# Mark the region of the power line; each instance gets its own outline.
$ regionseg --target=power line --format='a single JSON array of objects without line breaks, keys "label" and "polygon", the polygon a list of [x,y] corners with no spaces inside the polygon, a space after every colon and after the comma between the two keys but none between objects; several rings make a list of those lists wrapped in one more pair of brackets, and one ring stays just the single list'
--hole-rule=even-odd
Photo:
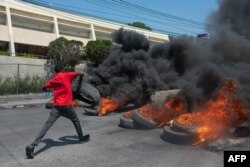
[{"label": "power line", "polygon": [[[43,6],[48,8],[55,9],[63,11],[70,13],[76,14],[79,15],[79,14],[82,15],[94,17],[93,15],[81,12],[75,11],[76,10],[71,10],[55,6],[50,6],[55,4],[45,4],[48,2],[46,1],[40,0],[39,2],[32,0],[22,0],[29,3],[37,4],[35,5]],[[118,20],[110,19],[109,19],[102,17],[98,16],[94,16],[95,17],[97,18],[111,21],[123,24],[127,24]],[[101,13],[111,14],[113,15],[115,14],[104,12]],[[63,6],[67,6],[68,8],[68,5],[60,5]],[[163,32],[167,32],[164,30],[160,31]],[[156,29],[154,30],[160,30],[160,28]],[[46,3],[42,3],[41,1],[46,2]],[[126,16],[125,16],[123,17],[130,18]],[[156,21],[150,20],[151,21],[155,22]],[[77,8],[80,9],[84,9],[82,8]],[[129,17],[132,18],[134,17]],[[174,33],[177,34],[179,33]],[[171,35],[173,34],[168,34]],[[74,6],[73,8],[75,8]]]},{"label": "power line", "polygon": [[[69,5],[54,3],[50,3],[49,5],[47,1],[41,0],[39,2],[35,0],[23,0],[23,1],[39,5],[54,9],[65,11],[71,13],[90,16],[93,17],[93,16],[101,19],[108,20],[121,23],[124,24],[124,22],[122,22],[119,20],[109,19],[102,17],[94,15],[89,14],[85,12],[78,12],[80,11],[65,9],[68,8],[82,10],[84,10],[92,12],[106,14],[111,15],[115,15],[112,13],[104,12],[100,11],[87,9],[83,8],[75,7]],[[179,27],[177,26],[179,25],[174,25],[170,23],[168,23],[161,21],[153,20],[146,18],[140,18],[143,20],[155,23],[166,26],[176,28],[174,29],[179,29],[183,31],[190,32],[188,33],[197,34],[194,32],[192,32]],[[136,19],[137,17],[126,16],[124,15],[118,15],[116,11],[116,15],[120,17]],[[159,28],[152,27],[154,30],[162,32],[170,32]],[[181,34],[179,33],[173,33],[176,34]],[[114,8],[110,8],[113,10],[114,10]],[[194,26],[193,28],[198,28]],[[97,5],[96,2],[95,5]],[[106,5],[105,7],[107,7]],[[126,22],[125,24],[127,24]]]},{"label": "power line", "polygon": [[[167,26],[173,27],[180,30],[193,33],[194,34],[195,34],[194,32],[183,29],[183,26],[187,27],[188,26],[192,28],[199,29],[204,29],[204,26],[191,23],[185,22],[178,20],[173,20],[172,18],[161,16],[160,17],[164,17],[164,20],[161,19],[161,22],[157,21],[159,18],[159,15],[157,15],[149,13],[146,12],[146,14],[151,14],[147,16],[150,17],[154,17],[154,19],[153,21],[149,19],[142,18],[142,20],[146,20],[152,22],[165,24]],[[129,7],[123,5],[125,4],[118,4],[111,2],[110,2],[107,0],[102,0],[98,3],[94,3],[93,0],[92,1],[86,0],[88,2],[96,5],[97,6],[106,7],[104,8],[114,9],[116,11],[121,12],[121,8],[124,7],[128,10],[136,10],[135,13],[138,16],[143,12],[145,13],[145,11],[139,11],[136,9]],[[166,20],[169,20],[175,23],[174,26],[173,25],[172,23],[166,22],[162,22]],[[108,6],[101,5],[101,3],[100,2],[105,2]],[[111,6],[113,7],[115,8],[111,8]],[[143,15],[145,18],[145,14]],[[180,27],[175,27],[177,26],[179,26]],[[214,30],[209,29],[212,31]],[[113,1],[117,2],[114,0],[113,0]],[[97,1],[99,0],[94,0]]]},{"label": "power line", "polygon": [[[144,18],[140,18],[143,20],[156,23],[160,23],[160,24],[175,28],[189,33],[195,34],[195,32],[186,30],[182,28],[180,28],[172,24],[167,23],[162,21],[153,20]],[[115,9],[107,6],[101,5],[97,3],[92,2],[87,0],[88,2],[98,6],[102,6],[106,8],[111,9],[118,11],[118,10],[116,7]],[[128,16],[125,17],[130,18]],[[120,12],[120,9],[119,10]]]},{"label": "power line", "polygon": [[[159,19],[159,17],[163,17],[165,19],[169,20],[173,22],[174,21],[175,23],[184,24],[190,26],[192,26],[196,28],[203,28],[204,25],[201,25],[196,23],[192,23],[185,21],[185,22],[179,19],[173,19],[172,17],[168,17],[154,13],[147,11],[139,9],[137,8],[139,7],[133,7],[126,5],[128,4],[125,4],[121,3],[116,1],[118,0],[111,0],[114,2],[111,2],[107,0],[100,0],[99,1],[99,2],[104,2],[110,6],[116,6],[116,10],[118,6],[120,10],[121,7],[124,7],[129,10],[134,10],[132,11],[136,12],[136,15],[142,14],[143,11],[145,17],[145,13],[148,14],[148,17],[154,17],[154,19]],[[90,1],[86,0],[89,2],[94,2],[92,1]],[[98,1],[99,0],[97,0],[94,1]]]},{"label": "power line", "polygon": [[[202,25],[214,27],[216,25],[207,24],[209,23],[204,23],[196,21],[190,19],[182,18],[184,17],[179,17],[169,14],[161,12],[154,10],[141,6],[130,3],[123,0],[119,0],[121,2],[117,2],[119,3],[125,4],[131,7],[132,7],[142,10],[146,11],[152,14],[153,13],[159,15],[160,15],[174,19],[179,20],[186,22],[193,23],[193,24]],[[111,0],[115,2],[119,1],[117,0]]]}]

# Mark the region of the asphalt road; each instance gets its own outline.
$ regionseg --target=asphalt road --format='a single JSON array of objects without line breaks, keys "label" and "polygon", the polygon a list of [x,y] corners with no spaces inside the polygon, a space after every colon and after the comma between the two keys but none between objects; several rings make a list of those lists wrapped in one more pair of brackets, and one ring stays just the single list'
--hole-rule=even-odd
[{"label": "asphalt road", "polygon": [[73,124],[68,120],[64,118],[59,118],[46,135],[43,140],[35,150],[36,155],[34,159],[26,159],[25,150],[26,145],[30,144],[48,117],[50,110],[45,109],[44,106],[27,107],[12,109],[0,109],[0,167],[17,167],[21,166],[28,167],[42,167],[46,166],[51,167],[138,167],[223,167],[223,151],[212,151],[208,149],[198,147],[177,145],[168,143],[161,139],[162,129],[148,130],[139,130],[123,129],[118,126],[121,113],[112,114],[104,117],[90,116],[83,115],[80,108],[76,109],[83,128],[84,133],[90,133],[92,139],[88,142],[83,144],[79,144]]}]

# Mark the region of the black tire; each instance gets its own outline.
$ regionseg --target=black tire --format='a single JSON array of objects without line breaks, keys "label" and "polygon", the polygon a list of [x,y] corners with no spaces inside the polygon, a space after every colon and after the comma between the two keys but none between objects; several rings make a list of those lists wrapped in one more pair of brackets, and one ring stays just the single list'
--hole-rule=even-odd
[{"label": "black tire", "polygon": [[133,119],[131,118],[127,118],[123,113],[122,116],[120,118],[120,122],[119,126],[124,128],[133,129],[137,129],[138,127],[135,123]]},{"label": "black tire", "polygon": [[173,126],[171,128],[172,130],[180,132],[189,133],[197,133],[198,131],[198,127],[194,126],[186,126],[181,124],[176,121],[176,118],[173,122]]},{"label": "black tire", "polygon": [[82,100],[93,105],[95,105],[99,103],[101,98],[100,94],[96,88],[91,85],[87,83],[82,82],[81,87],[80,86],[79,92],[75,92],[75,98],[80,99],[78,100]]},{"label": "black tire", "polygon": [[184,145],[192,145],[196,143],[199,139],[198,134],[196,133],[188,133],[180,132],[172,130],[169,126],[165,126],[163,129],[162,139],[170,143]]},{"label": "black tire", "polygon": [[86,115],[93,115],[97,116],[99,114],[100,108],[96,109],[92,109],[92,108],[85,107],[84,110]]},{"label": "black tire", "polygon": [[74,99],[75,102],[81,107],[92,107],[92,105],[84,101],[78,99]]},{"label": "black tire", "polygon": [[55,106],[54,105],[53,101],[49,101],[45,103],[45,108],[47,109],[51,109]]},{"label": "black tire", "polygon": [[99,102],[97,109],[96,106],[88,106],[84,107],[85,114],[88,115],[92,115],[97,116],[98,115],[100,111],[102,106],[101,102]]},{"label": "black tire", "polygon": [[141,115],[138,110],[133,114],[132,118],[136,124],[138,124],[141,128],[148,129],[152,129],[156,128],[158,124],[154,121],[148,119]]}]

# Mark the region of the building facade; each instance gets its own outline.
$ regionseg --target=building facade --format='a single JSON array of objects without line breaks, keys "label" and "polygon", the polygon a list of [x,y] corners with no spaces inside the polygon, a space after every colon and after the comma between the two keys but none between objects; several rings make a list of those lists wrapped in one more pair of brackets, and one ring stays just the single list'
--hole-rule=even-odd
[{"label": "building facade", "polygon": [[93,18],[76,15],[28,3],[22,1],[10,0],[0,0],[0,50],[8,50],[9,55],[14,56],[18,53],[32,53],[38,55],[42,55],[46,53],[46,48],[50,42],[62,36],[70,40],[77,40],[81,41],[86,45],[88,41],[100,39],[111,39],[111,33],[122,27],[129,30],[133,30],[145,35],[151,43],[160,43],[169,41],[168,35],[128,26],[116,23]]}]

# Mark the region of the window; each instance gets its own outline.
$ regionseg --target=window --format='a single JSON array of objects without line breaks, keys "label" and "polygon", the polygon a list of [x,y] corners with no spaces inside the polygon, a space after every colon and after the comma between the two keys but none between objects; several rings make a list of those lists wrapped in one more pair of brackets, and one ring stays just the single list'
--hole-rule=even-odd
[{"label": "window", "polygon": [[15,43],[16,55],[21,56],[33,55],[39,58],[46,58],[47,51],[47,47],[32,45],[23,44]]},{"label": "window", "polygon": [[12,26],[15,27],[23,28],[27,29],[40,31],[47,32],[53,32],[53,22],[48,21],[38,20],[32,18],[19,16],[20,15],[13,15],[11,16],[12,18]]}]

